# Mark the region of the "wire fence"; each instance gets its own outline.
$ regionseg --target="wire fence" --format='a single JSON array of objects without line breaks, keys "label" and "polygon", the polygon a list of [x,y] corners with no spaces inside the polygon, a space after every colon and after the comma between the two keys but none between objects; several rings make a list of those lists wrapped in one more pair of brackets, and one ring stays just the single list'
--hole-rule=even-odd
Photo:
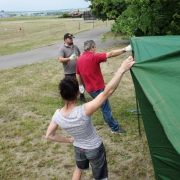
[{"label": "wire fence", "polygon": [[21,24],[21,26],[16,25],[15,27],[11,27],[10,25],[2,27],[1,25],[0,28],[0,40],[3,41],[8,41],[14,39],[21,38],[19,39],[30,37],[36,34],[36,37],[38,34],[38,39],[46,37],[50,35],[53,36],[60,36],[64,33],[67,32],[71,32],[76,33],[79,31],[90,30],[88,29],[98,28],[102,27],[109,26],[114,22],[112,21],[107,21],[109,20],[102,22],[104,21],[94,20],[85,20],[79,19],[73,18],[75,19],[67,19],[67,21],[63,23],[62,22],[58,23],[50,23],[45,24],[41,23],[39,24],[35,23],[31,25],[27,23]]}]

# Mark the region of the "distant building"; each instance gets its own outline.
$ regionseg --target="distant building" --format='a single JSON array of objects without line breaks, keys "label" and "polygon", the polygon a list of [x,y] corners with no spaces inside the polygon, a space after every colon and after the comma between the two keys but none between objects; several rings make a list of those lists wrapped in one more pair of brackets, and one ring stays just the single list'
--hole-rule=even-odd
[{"label": "distant building", "polygon": [[4,12],[4,10],[1,10],[0,13],[0,18],[3,17],[20,17],[24,16],[22,17],[29,16],[41,16],[58,15],[67,14],[71,14],[71,12],[74,12],[74,17],[83,17],[84,15],[84,11],[88,11],[90,9],[88,8],[81,8],[77,10],[73,9],[65,9],[55,10],[39,11],[21,11],[23,12],[19,11],[15,12],[14,11]]},{"label": "distant building", "polygon": [[97,18],[96,19],[90,11],[84,11],[84,20],[96,20]]}]

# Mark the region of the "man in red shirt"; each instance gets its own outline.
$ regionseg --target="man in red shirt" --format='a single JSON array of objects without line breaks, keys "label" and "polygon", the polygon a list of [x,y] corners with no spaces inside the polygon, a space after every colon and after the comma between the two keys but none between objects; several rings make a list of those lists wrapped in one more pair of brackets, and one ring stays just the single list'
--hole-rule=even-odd
[{"label": "man in red shirt", "polygon": [[[101,61],[102,62],[106,62],[107,58],[109,58],[117,56],[127,51],[132,51],[132,49],[130,45],[122,49],[118,50],[113,50],[109,52],[105,53],[95,53],[96,48],[96,44],[93,40],[89,40],[85,42],[84,43],[84,51],[85,51],[78,59],[76,65],[76,75],[79,85],[83,86],[82,85],[82,79],[83,79],[85,86],[86,91],[94,98],[99,94],[104,91],[105,85],[100,66]],[[121,128],[120,127],[117,121],[115,121],[112,115],[111,107],[108,98],[102,106],[101,105],[101,110],[103,114],[104,120],[109,126],[110,128],[112,133],[116,132],[119,133],[125,133],[126,131]]]}]

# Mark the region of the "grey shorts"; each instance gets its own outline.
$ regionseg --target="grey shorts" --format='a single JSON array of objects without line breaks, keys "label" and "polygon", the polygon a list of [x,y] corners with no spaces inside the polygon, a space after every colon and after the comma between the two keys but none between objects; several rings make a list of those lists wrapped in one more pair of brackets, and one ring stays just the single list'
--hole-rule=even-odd
[{"label": "grey shorts", "polygon": [[93,149],[85,149],[77,147],[75,147],[75,152],[76,164],[79,169],[84,170],[88,169],[89,168],[89,164],[91,165],[93,176],[95,180],[102,180],[108,178],[108,171],[106,158],[106,154],[105,149],[103,143],[97,148]]}]

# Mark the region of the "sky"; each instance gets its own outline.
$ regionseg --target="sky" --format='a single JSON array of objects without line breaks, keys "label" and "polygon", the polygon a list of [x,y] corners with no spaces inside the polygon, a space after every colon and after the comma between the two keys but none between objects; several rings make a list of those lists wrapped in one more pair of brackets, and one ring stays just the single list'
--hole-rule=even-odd
[{"label": "sky", "polygon": [[37,11],[52,10],[69,9],[87,8],[90,4],[90,1],[87,2],[83,0],[0,0],[0,11],[4,10],[5,11]]}]

